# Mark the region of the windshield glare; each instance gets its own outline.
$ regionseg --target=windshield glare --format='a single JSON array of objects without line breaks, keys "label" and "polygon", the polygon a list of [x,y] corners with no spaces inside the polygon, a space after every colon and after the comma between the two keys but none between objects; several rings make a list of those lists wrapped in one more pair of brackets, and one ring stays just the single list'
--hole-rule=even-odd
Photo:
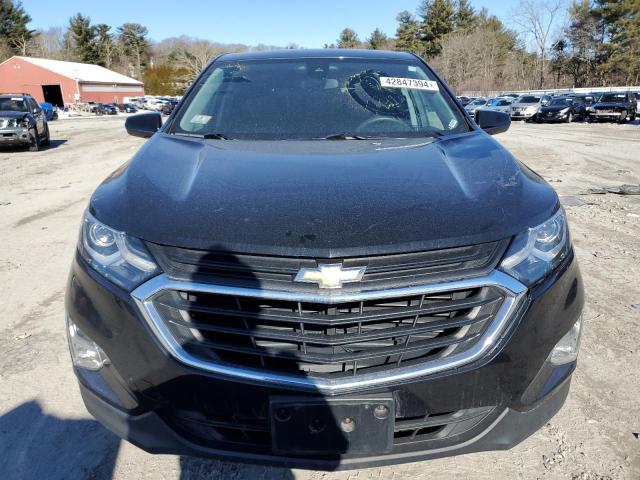
[{"label": "windshield glare", "polygon": [[218,134],[231,139],[319,139],[334,135],[389,137],[397,138],[445,135],[470,131],[463,116],[442,86],[420,62],[411,61],[325,58],[284,60],[250,60],[238,62],[215,62],[200,79],[176,116],[168,132],[197,135]]},{"label": "windshield glare", "polygon": [[533,104],[541,102],[540,101],[540,97],[530,96],[523,96],[518,99],[517,103],[529,104]]},{"label": "windshield glare", "polygon": [[626,101],[626,96],[623,94],[605,94],[600,97],[598,101],[601,102],[622,102]]},{"label": "windshield glare", "polygon": [[573,100],[569,98],[555,98],[557,99],[552,99],[549,104],[551,106],[562,106],[572,104]]},{"label": "windshield glare", "polygon": [[14,111],[23,112],[27,111],[26,104],[23,98],[16,97],[12,98],[6,97],[4,98],[0,98],[0,111]]}]

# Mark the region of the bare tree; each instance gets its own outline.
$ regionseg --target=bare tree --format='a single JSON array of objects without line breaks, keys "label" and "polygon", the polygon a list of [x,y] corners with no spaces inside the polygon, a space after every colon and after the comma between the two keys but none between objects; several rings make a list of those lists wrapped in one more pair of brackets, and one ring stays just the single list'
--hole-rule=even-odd
[{"label": "bare tree", "polygon": [[526,35],[532,39],[536,46],[540,57],[539,68],[539,86],[543,88],[544,84],[547,56],[548,51],[550,47],[552,30],[558,17],[565,9],[565,0],[520,0],[513,17],[513,21],[522,31]]},{"label": "bare tree", "polygon": [[187,69],[191,78],[195,77],[205,68],[210,61],[223,52],[218,46],[206,40],[188,39],[182,39],[175,45],[172,57],[177,66]]}]

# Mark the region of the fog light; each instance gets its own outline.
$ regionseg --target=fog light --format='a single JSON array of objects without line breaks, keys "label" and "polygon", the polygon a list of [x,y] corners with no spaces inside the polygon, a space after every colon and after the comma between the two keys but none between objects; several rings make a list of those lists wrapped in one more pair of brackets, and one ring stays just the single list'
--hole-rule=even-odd
[{"label": "fog light", "polygon": [[577,359],[582,330],[582,316],[580,318],[555,346],[550,355],[549,360],[553,365],[563,365],[574,361]]},{"label": "fog light", "polygon": [[67,324],[68,340],[73,364],[77,367],[93,371],[99,370],[104,365],[109,362],[108,358],[102,349],[79,329],[67,314]]}]

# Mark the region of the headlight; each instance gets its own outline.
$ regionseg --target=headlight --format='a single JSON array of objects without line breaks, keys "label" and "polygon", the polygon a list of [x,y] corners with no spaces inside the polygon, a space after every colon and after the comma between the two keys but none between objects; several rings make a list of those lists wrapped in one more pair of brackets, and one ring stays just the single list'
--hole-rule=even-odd
[{"label": "headlight", "polygon": [[127,290],[131,290],[149,278],[159,273],[159,269],[141,240],[113,229],[99,222],[87,211],[83,220],[80,239],[78,247],[81,256],[97,271],[109,280]]},{"label": "headlight", "polygon": [[568,113],[569,109],[569,107],[568,107],[566,108],[565,108],[561,110],[560,111],[561,114],[565,114]]},{"label": "headlight", "polygon": [[516,236],[512,242],[503,261],[501,262],[500,269],[521,281],[527,285],[531,285],[535,283],[558,266],[563,259],[567,256],[570,250],[570,240],[564,211],[561,207],[549,220]]},{"label": "headlight", "polygon": [[586,109],[586,111],[591,112],[595,112],[595,111],[594,107],[590,106],[587,106]]}]

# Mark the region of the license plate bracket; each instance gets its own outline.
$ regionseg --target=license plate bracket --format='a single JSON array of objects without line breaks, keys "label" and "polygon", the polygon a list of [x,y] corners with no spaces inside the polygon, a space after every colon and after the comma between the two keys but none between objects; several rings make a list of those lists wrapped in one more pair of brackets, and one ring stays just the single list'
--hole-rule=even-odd
[{"label": "license plate bracket", "polygon": [[284,397],[275,396],[270,399],[272,449],[275,453],[286,454],[305,454],[328,455],[359,453],[388,453],[392,450],[395,418],[395,403],[391,395],[377,395],[375,396],[359,396],[345,399]]}]

